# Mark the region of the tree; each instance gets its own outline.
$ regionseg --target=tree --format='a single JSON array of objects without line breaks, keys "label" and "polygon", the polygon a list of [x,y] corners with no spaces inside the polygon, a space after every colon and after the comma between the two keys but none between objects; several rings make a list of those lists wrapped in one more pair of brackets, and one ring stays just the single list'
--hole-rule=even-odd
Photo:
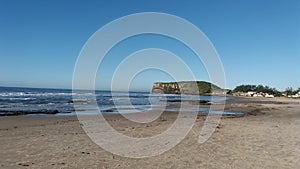
[{"label": "tree", "polygon": [[232,90],[229,89],[228,88],[226,93],[228,94],[232,94]]},{"label": "tree", "polygon": [[256,85],[239,85],[241,86],[237,86],[233,91],[234,92],[242,92],[255,91],[256,89]]},{"label": "tree", "polygon": [[297,90],[297,94],[298,93],[300,92],[300,86]]},{"label": "tree", "polygon": [[255,90],[255,92],[265,92],[265,87],[262,85],[258,85]]},{"label": "tree", "polygon": [[293,95],[293,91],[294,92],[292,87],[288,87],[288,89],[287,87],[285,91],[283,91],[287,94],[285,95]]},{"label": "tree", "polygon": [[258,85],[259,86],[253,85],[239,85],[241,86],[237,86],[233,91],[234,92],[246,92],[250,91],[257,92],[261,92],[271,94],[278,97],[281,96],[281,92],[279,92],[276,88],[272,88],[268,86]]}]

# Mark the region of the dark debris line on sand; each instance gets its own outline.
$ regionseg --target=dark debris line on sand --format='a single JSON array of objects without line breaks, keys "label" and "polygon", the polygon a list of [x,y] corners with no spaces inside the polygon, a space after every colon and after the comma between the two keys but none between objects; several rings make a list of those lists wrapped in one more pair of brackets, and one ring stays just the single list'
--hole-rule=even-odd
[{"label": "dark debris line on sand", "polygon": [[59,113],[61,113],[57,110],[48,110],[45,109],[41,110],[0,110],[0,116],[13,116],[22,115],[37,114],[47,114],[51,115]]}]

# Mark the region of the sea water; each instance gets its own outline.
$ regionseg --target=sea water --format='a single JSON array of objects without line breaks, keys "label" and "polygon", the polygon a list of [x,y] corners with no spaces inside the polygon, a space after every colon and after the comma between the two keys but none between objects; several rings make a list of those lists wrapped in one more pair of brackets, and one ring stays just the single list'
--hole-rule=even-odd
[{"label": "sea water", "polygon": [[[75,115],[75,108],[74,104],[76,104],[76,111],[82,114],[86,114],[101,111],[101,113],[130,113],[143,112],[159,106],[164,106],[166,107],[165,111],[179,111],[179,108],[167,108],[173,104],[186,104],[183,102],[172,102],[172,100],[187,100],[196,101],[201,99],[211,101],[212,97],[216,101],[223,101],[225,97],[211,96],[181,95],[163,94],[154,94],[147,92],[116,92],[96,90],[96,91],[85,90],[77,91],[73,91],[69,89],[53,89],[31,88],[4,87],[0,87],[0,111],[1,115],[5,115],[5,111],[29,111],[40,112],[37,114],[30,114],[33,115],[43,115],[44,111],[46,115],[48,111],[57,111],[56,115]],[[196,112],[204,112],[208,111],[208,108],[202,108],[196,109],[192,105],[190,109],[187,105],[183,111]]]}]

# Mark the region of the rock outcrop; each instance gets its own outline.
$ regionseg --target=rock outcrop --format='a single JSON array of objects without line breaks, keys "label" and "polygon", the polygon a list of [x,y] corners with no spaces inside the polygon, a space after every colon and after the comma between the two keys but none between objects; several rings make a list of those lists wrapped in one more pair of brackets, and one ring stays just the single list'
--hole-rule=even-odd
[{"label": "rock outcrop", "polygon": [[154,83],[152,89],[152,93],[156,93],[175,94],[194,94],[199,95],[197,94],[204,95],[212,95],[225,94],[226,92],[226,90],[222,89],[219,87],[211,83],[203,81],[183,81],[181,82],[158,82]]}]

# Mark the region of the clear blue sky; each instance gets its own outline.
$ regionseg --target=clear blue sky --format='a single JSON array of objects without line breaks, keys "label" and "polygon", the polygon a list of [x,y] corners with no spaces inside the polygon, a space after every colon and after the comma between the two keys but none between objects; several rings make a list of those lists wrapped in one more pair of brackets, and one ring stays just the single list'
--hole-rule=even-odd
[{"label": "clear blue sky", "polygon": [[[237,85],[247,83],[268,85],[282,90],[290,86],[294,88],[300,87],[300,0],[253,0],[249,1],[243,0],[230,1],[210,0],[181,1],[167,0],[160,1],[153,0],[149,1],[131,0],[73,1],[53,0],[49,1],[29,0],[0,0],[0,86],[48,87],[53,88],[71,88],[74,65],[81,48],[90,36],[101,27],[113,20],[126,15],[139,12],[161,12],[173,14],[186,19],[200,28],[208,37],[214,45],[220,56],[225,70],[228,88],[233,88]],[[107,89],[113,66],[118,64],[124,55],[144,47],[160,47],[178,54],[187,62],[199,80],[208,80],[204,69],[196,63],[188,59],[189,51],[183,47],[177,48],[177,42],[171,41],[168,45],[153,43],[157,41],[163,42],[166,38],[154,36],[145,36],[129,39],[110,53],[112,59],[107,59],[107,65],[99,69],[98,88]],[[133,90],[149,90],[153,81],[169,80],[168,76],[156,71],[148,71],[138,76],[134,81]]]}]

